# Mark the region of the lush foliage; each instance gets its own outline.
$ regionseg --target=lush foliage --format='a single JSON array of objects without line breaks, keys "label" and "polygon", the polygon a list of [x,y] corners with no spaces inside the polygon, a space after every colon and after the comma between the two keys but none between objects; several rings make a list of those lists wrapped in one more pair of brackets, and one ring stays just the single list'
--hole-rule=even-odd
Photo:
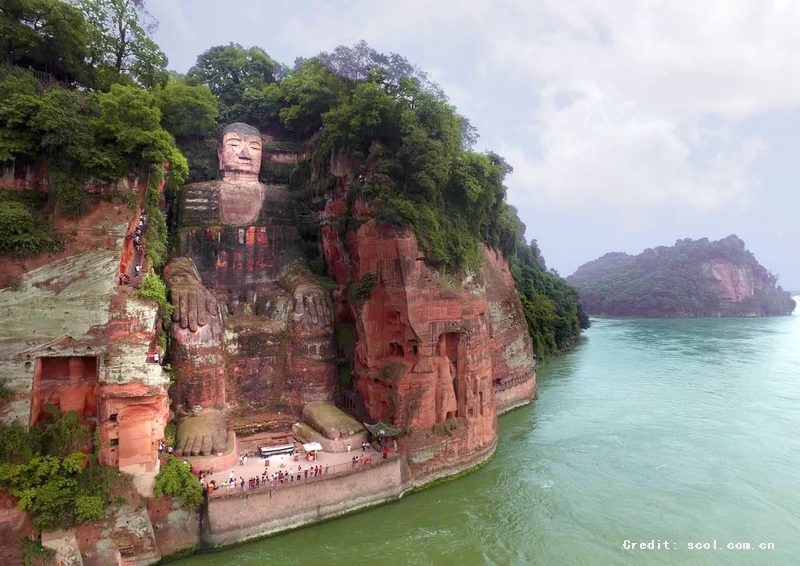
[{"label": "lush foliage", "polygon": [[144,0],[76,0],[87,21],[89,58],[88,63],[95,72],[95,82],[103,89],[116,82],[136,84],[151,88],[157,85],[166,83],[167,77],[166,67],[167,58],[150,37],[157,27],[157,22],[145,11]]},{"label": "lush foliage", "polygon": [[4,0],[0,9],[0,37],[5,61],[25,67],[31,67],[54,74],[58,79],[67,81],[88,79],[89,69],[87,62],[89,25],[77,7],[60,0]]},{"label": "lush foliage", "polygon": [[22,566],[40,566],[43,564],[49,564],[55,557],[56,551],[50,548],[43,546],[41,542],[25,538],[21,540],[23,559]]},{"label": "lush foliage", "polygon": [[[208,89],[167,81],[166,59],[149,36],[157,24],[144,9],[144,0],[76,0],[72,3],[61,0],[8,0],[0,11],[0,32],[6,63],[0,66],[0,161],[18,167],[47,165],[54,207],[63,214],[80,215],[85,195],[83,187],[91,183],[113,183],[126,176],[142,175],[154,164],[171,163],[171,177],[178,183],[188,178],[188,165],[168,129],[179,135],[205,135],[216,126],[216,102]],[[4,247],[33,254],[49,247],[39,236],[18,228],[28,220],[17,206],[10,212],[12,229],[17,229],[15,240]]]},{"label": "lush foliage", "polygon": [[544,358],[564,351],[570,346],[581,330],[589,327],[589,319],[583,310],[576,291],[554,272],[547,270],[545,262],[535,239],[528,245],[520,245],[511,261],[511,272],[516,284],[530,333],[537,355]]},{"label": "lush foliage", "polygon": [[9,191],[0,191],[0,253],[11,253],[34,254],[49,251],[59,251],[63,246],[63,239],[42,216],[24,203],[17,193]]},{"label": "lush foliage", "polygon": [[188,509],[198,509],[203,501],[202,487],[192,472],[190,464],[184,464],[180,459],[170,456],[166,464],[162,466],[156,478],[156,484],[154,492],[154,496],[172,496],[180,498],[182,505]]},{"label": "lush foliage", "polygon": [[36,526],[43,529],[67,526],[75,522],[103,519],[106,505],[110,504],[123,479],[117,470],[98,465],[93,457],[78,451],[87,447],[90,440],[89,426],[80,423],[76,413],[60,413],[51,407],[51,418],[44,424],[27,430],[18,422],[0,428],[0,485],[5,485],[18,500],[18,507],[30,513]]},{"label": "lush foliage", "polygon": [[140,294],[142,298],[156,302],[159,306],[164,322],[168,322],[171,318],[174,307],[167,299],[167,289],[165,284],[159,276],[154,273],[149,273],[142,281],[140,287]]},{"label": "lush foliage", "polygon": [[[262,163],[262,179],[267,182],[290,182],[300,206],[310,208],[336,185],[331,171],[338,161],[348,169],[351,179],[346,209],[336,221],[342,235],[364,220],[355,217],[354,204],[359,197],[369,200],[378,220],[402,230],[414,230],[429,265],[445,271],[478,270],[481,265],[483,244],[501,250],[512,262],[532,336],[541,355],[564,350],[588,323],[574,292],[559,278],[534,262],[531,248],[522,239],[524,228],[514,209],[505,202],[504,178],[512,169],[497,153],[476,153],[469,149],[477,138],[474,128],[448,102],[443,92],[425,73],[397,54],[383,55],[362,42],[305,60],[301,59],[276,83],[252,71],[241,46],[216,47],[201,55],[190,76],[220,95],[229,120],[245,121],[284,138],[307,142],[308,156],[290,171],[287,164]],[[311,260],[319,259],[316,230],[301,231]],[[279,152],[287,142],[272,143],[266,149]],[[351,294],[362,282],[352,282]]]},{"label": "lush foliage", "polygon": [[63,213],[79,213],[83,193],[81,185],[92,179],[111,183],[125,176],[146,171],[151,164],[169,162],[174,175],[183,179],[188,176],[188,165],[171,136],[161,125],[161,115],[154,94],[135,86],[113,85],[108,93],[81,92],[55,85],[44,90],[28,72],[15,68],[0,68],[0,161],[16,160],[22,165],[44,158],[48,161],[56,200]]},{"label": "lush foliage", "polygon": [[217,121],[219,114],[217,99],[208,87],[204,85],[189,85],[184,79],[173,76],[167,85],[154,91],[161,114],[161,123],[164,129],[171,133],[177,139],[197,138],[214,134],[217,128]]},{"label": "lush foliage", "polygon": [[223,122],[227,123],[237,121],[242,111],[241,107],[248,91],[254,93],[263,89],[269,84],[274,82],[274,73],[278,65],[261,49],[257,47],[246,49],[240,45],[232,43],[226,46],[213,47],[199,56],[195,65],[189,71],[187,78],[191,85],[206,84],[219,101]]},{"label": "lush foliage", "polygon": [[359,280],[351,285],[348,290],[348,298],[352,305],[359,305],[368,300],[377,281],[377,274],[369,272],[364,274],[363,274]]},{"label": "lush foliage", "polygon": [[[694,241],[690,239],[678,240],[674,246],[648,249],[636,256],[619,253],[611,253],[582,266],[567,280],[578,289],[585,308],[591,313],[627,316],[698,316],[779,315],[791,313],[794,306],[791,296],[777,285],[777,278],[760,265],[741,239],[733,235],[712,243],[706,238]],[[741,302],[726,301],[722,297],[722,288],[712,273],[710,263],[715,260],[726,262],[761,284],[757,285],[753,296]]]}]

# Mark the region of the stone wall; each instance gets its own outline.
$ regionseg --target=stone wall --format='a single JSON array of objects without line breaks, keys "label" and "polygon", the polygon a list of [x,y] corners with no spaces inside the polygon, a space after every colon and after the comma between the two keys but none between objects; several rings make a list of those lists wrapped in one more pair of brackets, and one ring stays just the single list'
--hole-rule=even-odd
[{"label": "stone wall", "polygon": [[200,543],[200,528],[199,513],[195,511],[189,511],[181,507],[179,499],[161,497],[152,499],[147,502],[147,510],[158,548],[162,556],[167,557],[182,553],[192,552]]},{"label": "stone wall", "polygon": [[495,389],[495,402],[497,409],[499,415],[529,403],[535,398],[537,390],[537,382],[535,372],[531,378],[517,385],[501,390]]},{"label": "stone wall", "polygon": [[210,498],[202,536],[203,543],[215,546],[229,545],[253,538],[295,528],[334,517],[358,509],[399,498],[407,487],[410,473],[403,459],[395,458],[385,461],[381,461],[357,472],[329,478],[321,482],[291,484],[273,489],[263,489],[250,493],[225,495]]},{"label": "stone wall", "polygon": [[17,499],[2,490],[0,494],[0,564],[9,566],[23,563],[22,539],[32,537],[34,530],[30,516],[25,512],[17,509]]}]

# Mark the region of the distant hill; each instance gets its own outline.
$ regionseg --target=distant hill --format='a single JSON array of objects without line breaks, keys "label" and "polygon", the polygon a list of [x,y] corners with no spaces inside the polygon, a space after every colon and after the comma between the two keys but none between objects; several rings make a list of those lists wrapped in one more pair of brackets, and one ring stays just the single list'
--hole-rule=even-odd
[{"label": "distant hill", "polygon": [[738,236],[732,235],[712,243],[706,238],[694,241],[690,239],[678,240],[673,247],[662,246],[648,249],[636,256],[614,252],[582,265],[567,281],[577,289],[584,309],[588,314],[602,314],[618,316],[659,316],[672,317],[701,316],[776,316],[790,314],[796,305],[790,294],[777,285],[777,278],[760,264]]}]

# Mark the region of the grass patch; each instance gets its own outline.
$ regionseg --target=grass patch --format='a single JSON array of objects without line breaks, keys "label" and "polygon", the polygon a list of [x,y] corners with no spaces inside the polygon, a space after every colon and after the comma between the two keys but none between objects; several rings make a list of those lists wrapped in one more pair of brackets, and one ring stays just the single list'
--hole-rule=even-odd
[{"label": "grass patch", "polygon": [[460,418],[453,418],[451,417],[444,422],[434,424],[432,428],[433,433],[439,436],[450,436],[455,433],[458,429],[467,424],[466,419]]}]

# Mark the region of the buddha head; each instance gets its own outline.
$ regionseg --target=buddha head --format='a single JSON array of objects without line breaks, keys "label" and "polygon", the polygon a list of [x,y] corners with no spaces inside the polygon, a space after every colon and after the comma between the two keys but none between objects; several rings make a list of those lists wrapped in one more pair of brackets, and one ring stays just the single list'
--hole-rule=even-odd
[{"label": "buddha head", "polygon": [[234,123],[226,126],[223,130],[218,143],[217,150],[219,161],[219,167],[222,178],[231,177],[246,178],[250,177],[257,179],[261,166],[262,142],[259,130],[252,126],[242,123]]}]

